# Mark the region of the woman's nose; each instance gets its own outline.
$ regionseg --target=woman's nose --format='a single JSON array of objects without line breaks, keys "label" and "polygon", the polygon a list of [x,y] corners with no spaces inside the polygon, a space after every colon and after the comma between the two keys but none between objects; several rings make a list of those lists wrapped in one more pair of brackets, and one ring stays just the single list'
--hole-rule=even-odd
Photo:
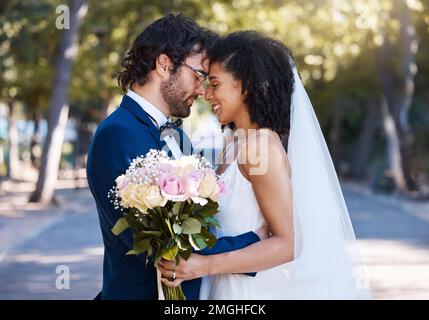
[{"label": "woman's nose", "polygon": [[209,100],[213,98],[212,91],[209,86],[206,90],[205,88],[205,100],[209,101]]}]

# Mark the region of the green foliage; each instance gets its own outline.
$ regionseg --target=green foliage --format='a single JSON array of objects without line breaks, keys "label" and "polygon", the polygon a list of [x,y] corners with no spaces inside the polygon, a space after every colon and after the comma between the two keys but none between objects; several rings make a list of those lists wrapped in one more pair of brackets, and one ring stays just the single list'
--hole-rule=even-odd
[{"label": "green foliage", "polygon": [[[293,52],[301,76],[310,96],[329,145],[335,112],[333,105],[339,101],[341,105],[341,140],[348,150],[342,153],[342,161],[351,162],[354,156],[353,151],[362,130],[362,124],[367,112],[366,105],[381,96],[380,77],[376,55],[384,34],[396,52],[392,60],[392,71],[402,58],[398,40],[399,21],[394,0],[373,1],[369,0],[333,1],[305,0],[301,1],[251,0],[179,0],[143,1],[137,0],[89,0],[88,13],[80,30],[78,54],[73,65],[73,74],[69,90],[70,106],[70,116],[84,122],[98,123],[105,117],[109,107],[116,106],[122,93],[116,82],[116,75],[121,70],[120,61],[136,36],[147,25],[167,12],[181,12],[193,18],[202,25],[222,34],[242,29],[254,29],[283,41]],[[29,120],[36,113],[46,116],[52,87],[56,53],[62,32],[54,27],[57,15],[54,8],[62,2],[56,0],[11,0],[0,6],[0,101],[4,103],[11,99],[18,101],[25,107],[24,114]],[[413,165],[416,169],[425,171],[424,159],[429,153],[428,115],[429,111],[429,65],[427,61],[429,54],[429,2],[425,0],[409,1],[419,43],[416,59],[415,93],[410,114]],[[192,116],[195,121],[209,113],[207,105],[200,101]]]},{"label": "green foliage", "polygon": [[192,248],[196,250],[201,250],[207,247],[212,247],[216,242],[216,238],[209,230],[210,227],[219,227],[219,223],[214,216],[218,210],[218,204],[208,199],[208,203],[204,206],[196,205],[189,201],[174,203],[168,202],[165,207],[148,210],[148,213],[142,213],[135,209],[129,209],[125,216],[118,220],[112,230],[113,233],[118,236],[130,227],[132,231],[134,239],[134,247],[127,254],[137,254],[148,252],[148,256],[154,255],[154,265],[161,257],[173,261],[178,261],[179,256],[185,259],[189,258]]},{"label": "green foliage", "polygon": [[[197,205],[190,201],[173,203],[170,201],[163,207],[150,210],[146,213],[143,213],[134,208],[128,210],[116,223],[111,231],[117,236],[129,229],[131,230],[134,238],[133,248],[127,252],[127,255],[138,255],[146,252],[147,262],[151,259],[155,268],[161,258],[178,263],[180,257],[186,260],[191,256],[193,249],[197,251],[213,247],[218,239],[209,231],[210,227],[220,226],[214,216],[217,212],[218,208],[218,204],[210,200],[205,206]],[[185,299],[180,287],[174,290],[163,288],[167,299]]]}]

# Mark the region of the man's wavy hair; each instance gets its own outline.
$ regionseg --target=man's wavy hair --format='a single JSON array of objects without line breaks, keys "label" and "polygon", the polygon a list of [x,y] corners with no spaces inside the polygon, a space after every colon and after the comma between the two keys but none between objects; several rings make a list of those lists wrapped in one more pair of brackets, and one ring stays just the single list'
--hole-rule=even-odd
[{"label": "man's wavy hair", "polygon": [[[235,79],[242,81],[242,94],[245,95],[245,100],[252,123],[256,123],[262,128],[269,128],[276,132],[282,137],[288,135],[290,127],[290,117],[291,99],[294,86],[293,67],[294,62],[291,52],[285,45],[278,41],[260,34],[255,31],[238,31],[217,40],[209,51],[210,63],[219,62],[227,72],[231,73]],[[228,125],[234,130],[233,124]]]},{"label": "man's wavy hair", "polygon": [[125,93],[136,83],[143,85],[148,81],[150,71],[155,69],[157,59],[161,54],[165,54],[173,61],[173,73],[177,71],[181,64],[189,55],[200,53],[207,49],[217,38],[216,34],[200,27],[195,21],[181,14],[175,15],[171,13],[155,21],[144,29],[137,37],[132,46],[127,52],[122,60],[121,65],[123,69],[118,76],[118,83]]}]

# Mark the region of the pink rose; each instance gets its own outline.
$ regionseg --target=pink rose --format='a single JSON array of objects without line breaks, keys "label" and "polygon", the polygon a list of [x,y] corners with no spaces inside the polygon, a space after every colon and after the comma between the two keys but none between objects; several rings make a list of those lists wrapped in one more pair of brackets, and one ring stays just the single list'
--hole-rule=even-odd
[{"label": "pink rose", "polygon": [[203,173],[197,170],[194,170],[190,172],[186,178],[186,192],[189,197],[195,197],[199,195],[198,189],[203,176]]},{"label": "pink rose", "polygon": [[228,193],[228,189],[227,186],[223,180],[220,180],[216,183],[218,183],[219,188],[218,192],[216,196],[217,199],[219,199],[226,195]]},{"label": "pink rose", "polygon": [[162,195],[169,200],[176,201],[183,201],[187,199],[187,198],[185,194],[186,189],[185,186],[185,182],[179,177],[177,177],[173,175],[165,175],[160,179],[159,183],[159,187],[160,185]]}]

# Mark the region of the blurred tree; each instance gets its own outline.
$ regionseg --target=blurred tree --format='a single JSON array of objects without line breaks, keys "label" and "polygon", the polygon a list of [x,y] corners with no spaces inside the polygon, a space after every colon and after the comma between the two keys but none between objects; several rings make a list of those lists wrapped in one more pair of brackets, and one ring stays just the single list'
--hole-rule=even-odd
[{"label": "blurred tree", "polygon": [[418,68],[418,72],[415,78],[415,93],[412,107],[410,111],[410,121],[414,134],[412,156],[412,166],[414,170],[420,173],[417,177],[420,186],[426,187],[426,192],[429,192],[429,130],[429,65],[428,61],[429,53],[429,0],[424,2],[425,9],[420,19],[416,19],[416,33],[419,40],[419,49],[416,58],[416,63]]},{"label": "blurred tree", "polygon": [[8,151],[7,168],[6,177],[13,181],[19,180],[20,177],[19,170],[20,172],[19,161],[18,132],[15,116],[16,104],[13,93],[7,104],[9,109],[8,116]]},{"label": "blurred tree", "polygon": [[1,55],[0,66],[0,84],[2,99],[8,108],[8,114],[7,118],[8,122],[8,152],[6,169],[7,171],[6,176],[10,179],[14,180],[17,178],[19,170],[18,164],[19,159],[18,154],[18,136],[15,118],[14,107],[15,109],[15,97],[17,93],[17,89],[14,85],[17,80],[17,74],[13,57],[10,51],[10,40],[17,32],[20,27],[19,24],[7,21],[5,13],[6,13],[6,8],[1,6],[2,14],[0,17],[0,51]]},{"label": "blurred tree", "polygon": [[[204,26],[223,34],[241,29],[255,29],[281,40],[292,49],[301,76],[311,98],[339,173],[358,179],[366,179],[384,151],[397,139],[395,153],[405,159],[396,162],[404,181],[421,171],[429,172],[424,155],[429,153],[428,116],[428,98],[429,68],[427,63],[428,49],[428,0],[379,0],[322,1],[318,0],[291,0],[287,2],[275,0],[206,0],[148,0],[143,3],[138,0],[88,0],[88,13],[80,29],[79,50],[75,59],[69,86],[70,116],[76,126],[77,138],[74,152],[77,158],[88,147],[94,125],[106,117],[117,105],[122,94],[116,82],[116,76],[120,69],[120,60],[137,34],[148,24],[168,12],[183,12]],[[44,118],[49,105],[47,101],[53,85],[53,74],[56,68],[53,64],[60,41],[61,32],[51,27],[55,16],[53,8],[60,2],[55,0],[11,0],[14,10],[5,11],[9,5],[0,4],[0,37],[1,99],[5,104],[12,98],[18,104],[22,104],[27,118],[37,124],[39,118]],[[396,131],[394,135],[384,133],[383,115],[391,118]],[[33,163],[37,168],[38,135],[36,129],[31,143]],[[386,157],[380,170],[391,169],[395,157]],[[415,77],[415,92],[407,91],[414,84],[413,61],[420,71]],[[420,43],[418,52],[415,42],[418,37]],[[406,33],[414,27],[417,34]],[[406,182],[405,189],[411,189]],[[393,100],[398,106],[392,107]]]},{"label": "blurred tree", "polygon": [[[17,102],[23,105],[25,113],[29,118],[34,120],[40,118],[42,112],[46,109],[48,93],[52,82],[51,76],[52,72],[49,62],[53,57],[56,40],[55,28],[49,28],[49,20],[53,15],[54,10],[52,2],[48,0],[37,2],[25,0],[23,1],[10,1],[4,4],[3,10],[0,16],[0,37],[1,41],[0,50],[1,55],[0,66],[2,76],[0,78],[2,100],[12,107]],[[11,151],[8,164],[10,175],[15,176],[14,172],[19,172],[18,147],[18,134],[15,127],[15,111],[9,115],[10,121],[9,126],[10,130],[8,142]],[[38,135],[37,124],[34,137]],[[31,140],[38,141],[37,137]],[[36,156],[33,161],[37,161]]]},{"label": "blurred tree", "polygon": [[411,159],[410,148],[410,142],[411,134],[409,120],[409,113],[414,92],[414,77],[417,71],[417,67],[414,59],[418,49],[418,44],[415,33],[415,29],[411,20],[411,12],[406,3],[401,0],[395,0],[393,3],[392,17],[396,17],[397,24],[393,25],[397,30],[392,31],[394,38],[388,32],[389,25],[385,25],[381,33],[381,38],[382,44],[378,53],[379,76],[383,90],[383,101],[382,106],[384,127],[388,141],[387,152],[390,168],[390,172],[399,191],[406,192],[410,190],[416,190],[417,186],[412,176],[410,163]]},{"label": "blurred tree", "polygon": [[64,138],[65,127],[67,122],[69,109],[68,104],[68,88],[72,71],[72,63],[78,49],[77,47],[78,33],[79,26],[87,10],[87,4],[86,0],[70,0],[69,7],[69,28],[63,31],[63,37],[59,48],[58,57],[55,70],[55,79],[52,91],[51,104],[52,104],[48,121],[48,131],[43,150],[41,167],[36,187],[30,198],[30,202],[38,202],[49,203],[53,200],[61,154],[61,149]]}]

